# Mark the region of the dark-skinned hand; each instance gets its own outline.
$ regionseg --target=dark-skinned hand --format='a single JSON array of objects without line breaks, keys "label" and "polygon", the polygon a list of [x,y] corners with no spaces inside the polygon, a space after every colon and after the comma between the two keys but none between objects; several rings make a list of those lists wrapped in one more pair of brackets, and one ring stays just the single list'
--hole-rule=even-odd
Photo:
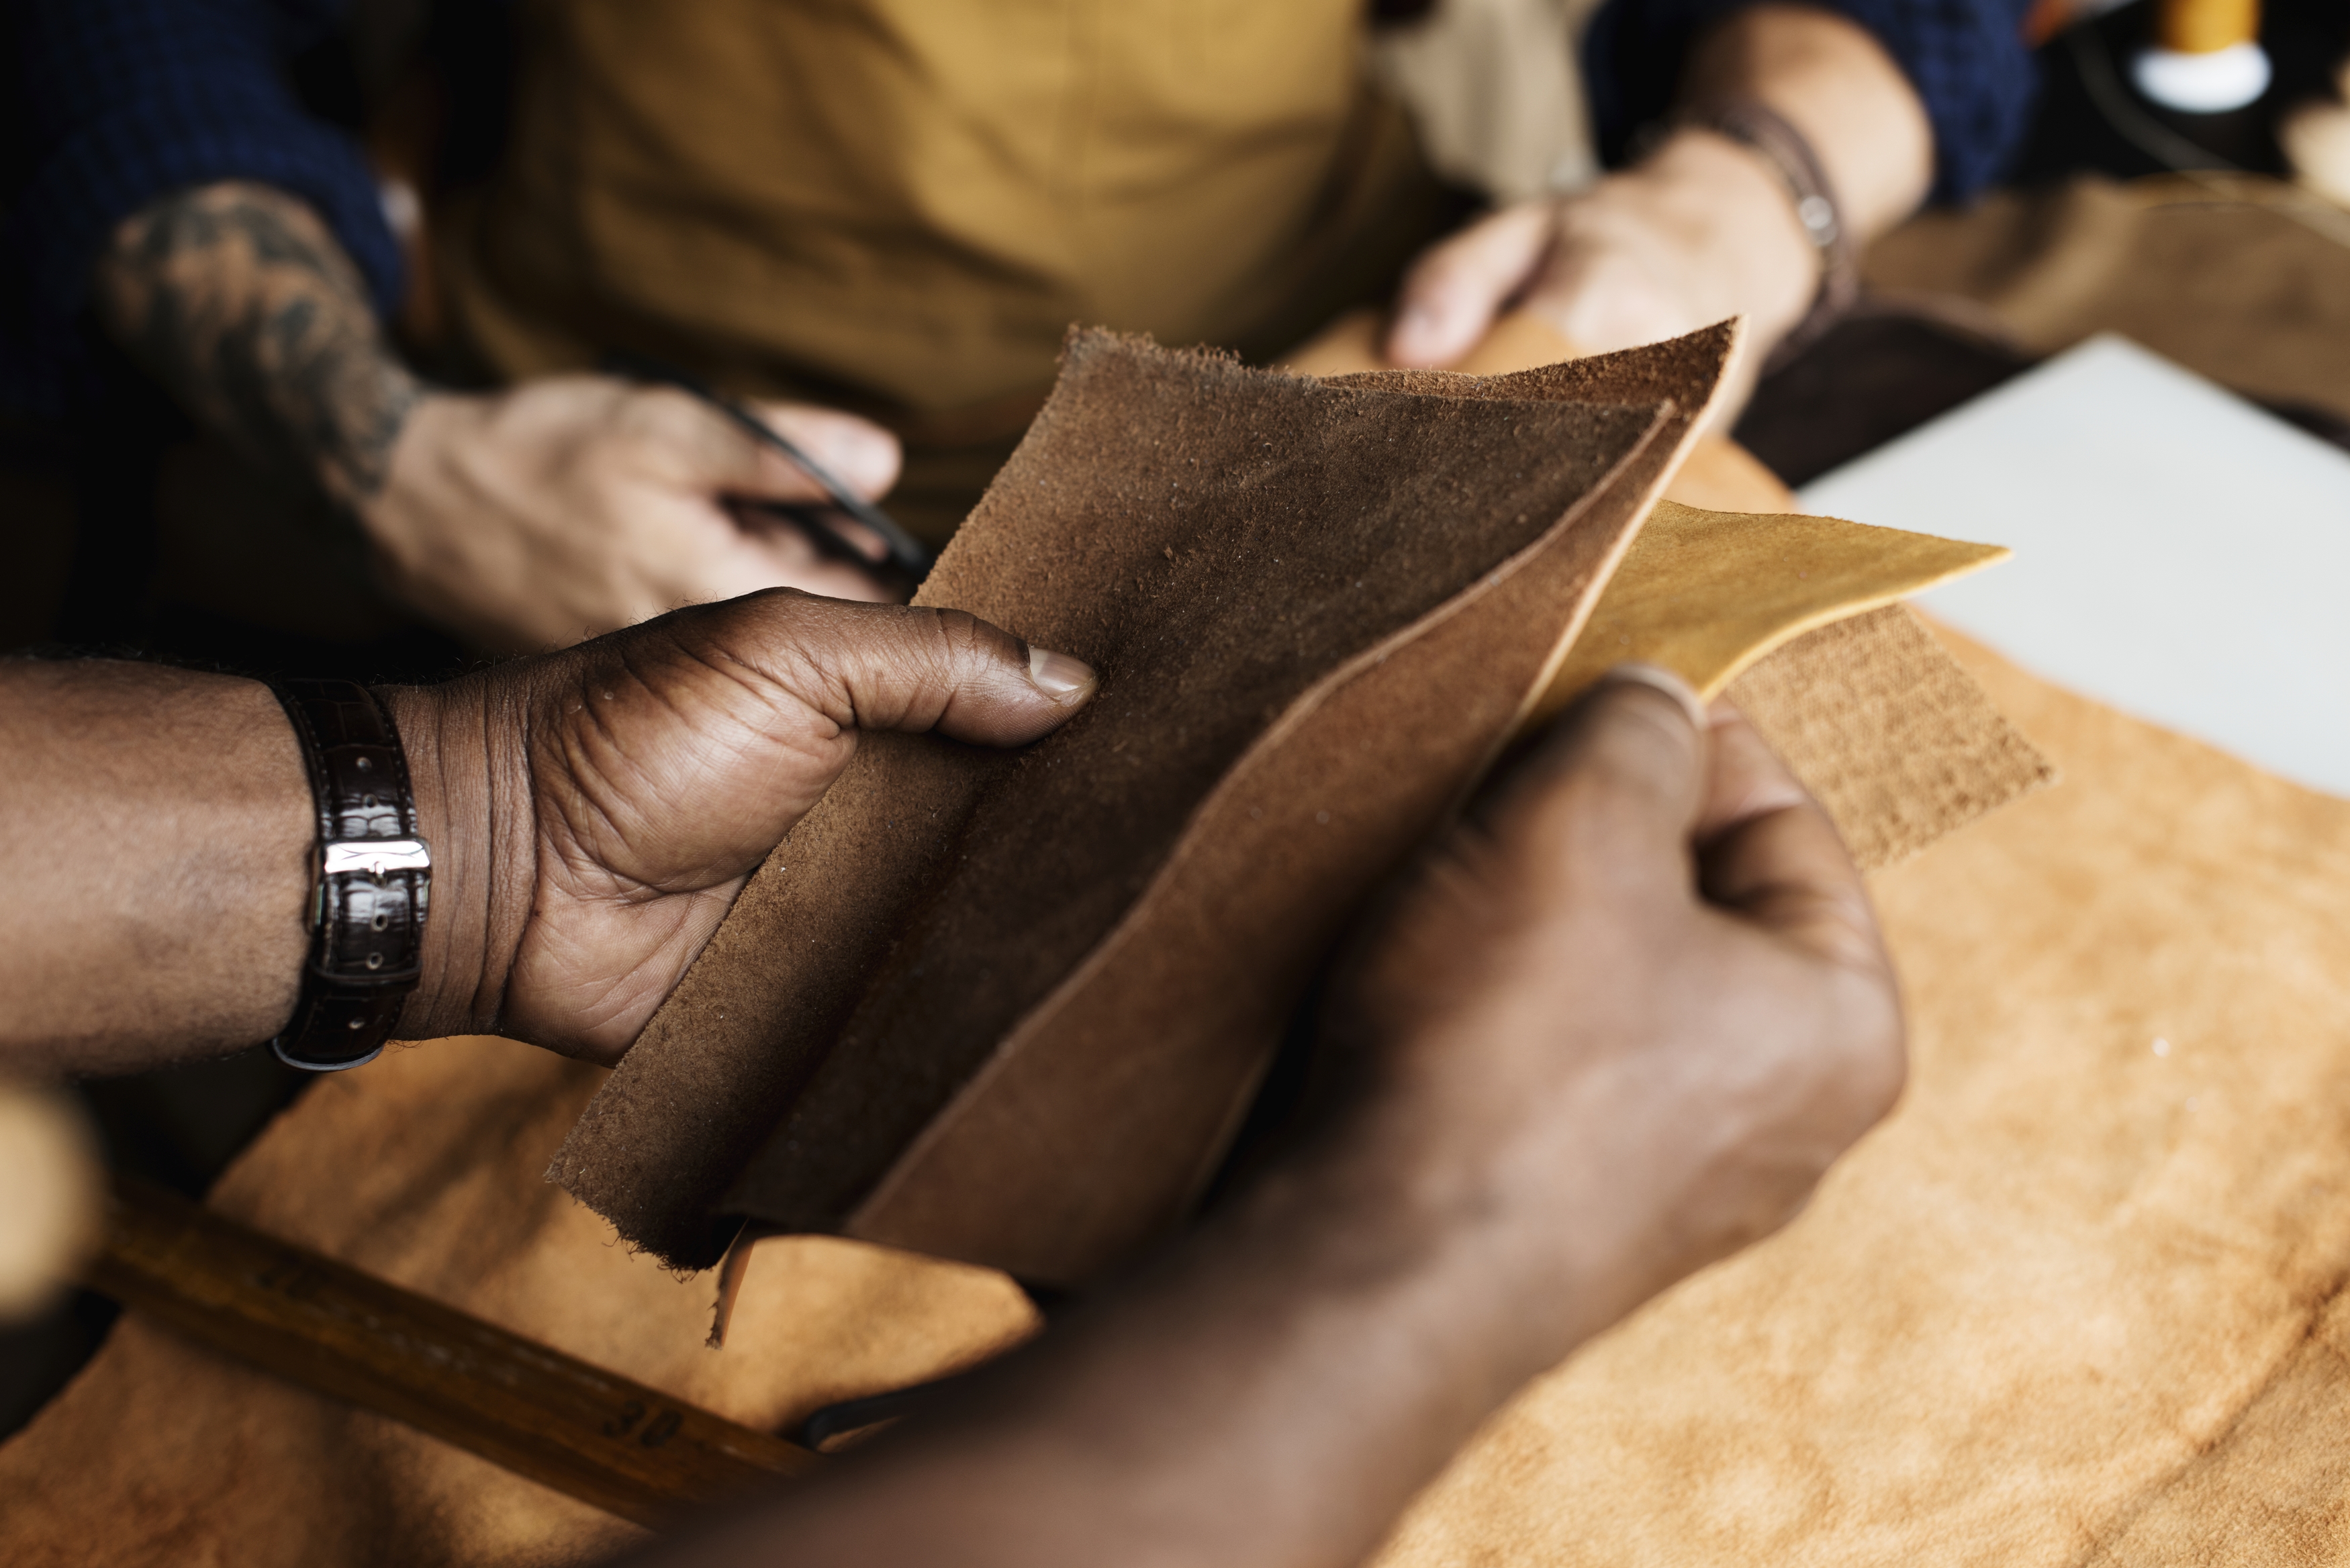
[{"label": "dark-skinned hand", "polygon": [[440,864],[423,985],[404,1015],[400,1033],[416,1038],[488,1027],[598,1062],[617,1061],[707,940],[751,872],[837,778],[866,730],[931,731],[978,745],[1024,745],[1059,725],[1092,695],[1093,672],[1072,658],[1033,649],[1001,629],[960,611],[853,604],[778,590],[688,609],[572,649],[505,665],[442,687],[400,691],[394,705]]}]

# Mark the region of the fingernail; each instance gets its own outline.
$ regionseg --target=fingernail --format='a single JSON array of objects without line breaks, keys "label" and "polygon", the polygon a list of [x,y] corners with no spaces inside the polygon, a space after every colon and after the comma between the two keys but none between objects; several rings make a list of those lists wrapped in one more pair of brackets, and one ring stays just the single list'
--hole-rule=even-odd
[{"label": "fingernail", "polygon": [[847,431],[838,449],[840,465],[858,477],[866,487],[878,489],[895,476],[899,460],[898,442],[885,431],[854,428]]},{"label": "fingernail", "polygon": [[1098,678],[1091,667],[1069,655],[1032,646],[1029,655],[1030,678],[1034,684],[1055,701],[1065,701],[1093,687]]},{"label": "fingernail", "polygon": [[1641,661],[1624,661],[1614,666],[1602,677],[1605,680],[1631,682],[1646,685],[1669,696],[1680,705],[1694,728],[1702,732],[1709,729],[1709,720],[1704,704],[1693,688],[1678,673],[1660,666]]},{"label": "fingernail", "polygon": [[851,431],[853,438],[852,450],[858,461],[875,467],[897,462],[899,455],[899,445],[895,437],[883,430],[857,428]]}]

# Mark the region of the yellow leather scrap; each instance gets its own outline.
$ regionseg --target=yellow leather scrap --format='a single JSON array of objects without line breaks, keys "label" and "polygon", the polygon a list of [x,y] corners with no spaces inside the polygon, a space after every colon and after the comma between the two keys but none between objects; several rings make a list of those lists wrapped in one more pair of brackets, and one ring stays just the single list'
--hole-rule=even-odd
[{"label": "yellow leather scrap", "polygon": [[1710,512],[1662,499],[1632,544],[1585,627],[1530,712],[1530,725],[1555,715],[1615,663],[1636,659],[1672,670],[1709,700],[1758,659],[1805,632],[1882,606],[2009,557],[2008,548],[1796,514],[1750,514]]}]

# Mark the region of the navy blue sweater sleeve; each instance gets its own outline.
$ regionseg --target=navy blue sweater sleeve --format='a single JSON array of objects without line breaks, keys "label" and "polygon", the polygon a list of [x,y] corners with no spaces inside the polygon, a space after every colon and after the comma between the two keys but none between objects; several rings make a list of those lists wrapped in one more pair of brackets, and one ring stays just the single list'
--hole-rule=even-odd
[{"label": "navy blue sweater sleeve", "polygon": [[[1996,179],[2028,128],[2038,79],[2022,29],[2032,0],[1805,0],[1844,16],[1873,35],[1902,68],[1924,105],[1935,139],[1935,201],[1961,202]],[[1617,161],[1634,130],[1669,109],[1688,47],[1704,26],[1755,0],[1608,0],[1586,34],[1584,60],[1604,154]]]},{"label": "navy blue sweater sleeve", "polygon": [[305,112],[286,78],[286,61],[333,27],[347,0],[16,0],[18,112],[28,155],[26,178],[7,213],[5,239],[39,348],[68,355],[72,322],[83,305],[93,264],[119,221],[172,191],[219,181],[249,180],[282,189],[307,201],[323,216],[364,275],[380,314],[390,314],[400,290],[401,254],[383,216],[371,173],[354,139]]}]

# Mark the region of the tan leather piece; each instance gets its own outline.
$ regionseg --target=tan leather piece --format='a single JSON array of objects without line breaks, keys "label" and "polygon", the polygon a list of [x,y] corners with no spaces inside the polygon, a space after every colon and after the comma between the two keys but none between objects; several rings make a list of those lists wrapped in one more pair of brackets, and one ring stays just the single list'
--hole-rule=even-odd
[{"label": "tan leather piece", "polygon": [[1709,700],[1762,656],[1812,629],[1900,599],[2011,556],[2006,548],[1800,514],[1738,514],[1705,511],[1660,500],[1608,584],[1565,662],[1534,706],[1536,723],[1556,715],[1615,663],[1634,659],[1671,669]]},{"label": "tan leather piece", "polygon": [[[1034,1309],[1002,1276],[828,1237],[775,1238],[756,1250],[725,1349],[705,1347],[712,1288],[615,1242],[609,1227],[540,1179],[546,1161],[606,1074],[512,1042],[475,1037],[392,1049],[365,1070],[326,1078],[267,1128],[223,1179],[211,1201],[224,1212],[744,1423],[775,1430],[835,1400],[916,1384],[993,1354],[1034,1330]],[[17,1568],[105,1563],[109,1568],[413,1568],[417,1565],[577,1563],[638,1537],[635,1528],[389,1420],[311,1394],[200,1348],[131,1314],[75,1382],[0,1452],[0,1559]]]},{"label": "tan leather piece", "polygon": [[1419,1501],[1380,1561],[1387,1564],[1754,1563],[2317,1563],[2350,1561],[2342,1496],[2350,1398],[2343,1293],[2350,1260],[2350,806],[2052,688],[1952,638],[1965,665],[2066,776],[1870,883],[1905,982],[1914,1068],[1903,1106],[1831,1173],[1811,1207],[1783,1234],[1685,1282],[1523,1394]]},{"label": "tan leather piece", "polygon": [[[1283,1012],[1346,909],[1417,839],[1501,744],[1669,472],[1735,340],[1727,326],[1669,345],[1543,372],[1521,389],[1449,378],[1442,397],[1276,376],[1094,334],[1075,337],[1059,391],[923,589],[924,601],[954,604],[1094,663],[1105,683],[1087,714],[1026,753],[1005,757],[922,737],[870,736],[842,779],[769,861],[567,1144],[553,1173],[641,1244],[684,1266],[713,1262],[739,1213],[796,1229],[838,1230],[1071,1280],[1141,1239],[1187,1201],[1261,1065],[1267,1037],[1255,1026],[1197,1063],[1191,1096],[1088,1172],[1098,1217],[1077,1223],[1070,1180],[988,1137],[984,1172],[945,1158],[951,1140],[920,1148],[953,1182],[899,1180],[891,1167],[1046,1002],[1079,1034],[1105,1013],[1063,1011],[1086,966],[1171,858],[1195,867],[1210,909],[1236,908],[1214,889],[1277,888],[1295,920],[1253,950],[1171,942],[1135,950],[1126,984],[1163,964],[1168,985],[1215,955],[1238,964],[1211,990],[1252,1019]],[[1115,1052],[1076,1070],[1087,1091],[1110,1092],[1125,1068]],[[1415,768],[1394,766],[1396,735],[1411,735]],[[1211,795],[1237,818],[1192,819]],[[1286,812],[1303,809],[1308,830],[1283,836]],[[1024,1217],[1014,1194],[1049,1204]]]}]

